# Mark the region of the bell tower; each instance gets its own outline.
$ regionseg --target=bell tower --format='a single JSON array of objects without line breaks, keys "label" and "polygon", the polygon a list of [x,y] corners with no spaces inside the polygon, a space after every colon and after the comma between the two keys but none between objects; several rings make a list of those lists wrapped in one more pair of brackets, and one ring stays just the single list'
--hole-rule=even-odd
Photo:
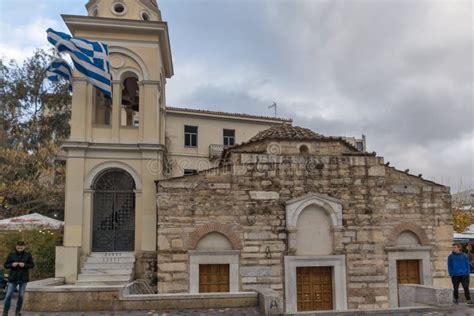
[{"label": "bell tower", "polygon": [[[101,42],[108,44],[112,76],[112,99],[108,99],[79,73],[74,72],[70,138],[63,145],[67,157],[66,178],[64,245],[57,248],[56,276],[65,278],[67,283],[75,283],[83,261],[92,252],[134,252],[136,259],[135,271],[139,274],[147,260],[156,260],[156,223],[155,180],[161,179],[165,136],[165,95],[166,80],[174,75],[167,23],[162,21],[161,13],[155,0],[90,0],[86,5],[88,16],[63,15],[63,20],[73,36]],[[129,192],[125,200],[119,188],[125,186]]]},{"label": "bell tower", "polygon": [[89,16],[96,17],[100,17],[117,18],[133,20],[156,21],[162,21],[161,14],[156,0],[134,0],[131,7],[130,5],[130,1],[124,0],[91,0],[85,5]]}]

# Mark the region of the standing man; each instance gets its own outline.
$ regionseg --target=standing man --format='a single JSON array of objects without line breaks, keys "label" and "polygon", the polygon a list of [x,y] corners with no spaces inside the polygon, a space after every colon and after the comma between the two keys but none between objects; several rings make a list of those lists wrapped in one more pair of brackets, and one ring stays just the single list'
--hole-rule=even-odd
[{"label": "standing man", "polygon": [[454,289],[454,304],[458,304],[458,299],[459,295],[458,290],[460,282],[463,287],[466,300],[468,305],[474,304],[471,299],[469,288],[469,282],[470,266],[468,256],[462,252],[460,244],[453,244],[453,252],[449,255],[448,260],[448,272],[451,277]]},{"label": "standing man", "polygon": [[19,293],[17,302],[15,316],[21,316],[21,309],[26,288],[27,283],[29,280],[29,269],[34,267],[33,259],[30,253],[25,252],[26,245],[24,241],[18,241],[15,246],[15,250],[10,253],[5,262],[4,267],[11,270],[8,279],[7,292],[5,298],[4,305],[3,316],[7,316],[10,308],[12,296],[17,286],[19,287]]}]

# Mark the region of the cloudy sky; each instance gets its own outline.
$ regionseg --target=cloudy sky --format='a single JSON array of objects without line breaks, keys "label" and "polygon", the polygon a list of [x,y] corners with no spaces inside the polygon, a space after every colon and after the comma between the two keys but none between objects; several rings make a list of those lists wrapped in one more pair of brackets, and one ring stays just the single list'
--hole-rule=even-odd
[{"label": "cloudy sky", "polygon": [[[275,101],[278,105],[278,116],[294,118],[294,125],[304,126],[326,135],[367,136],[369,151],[375,151],[401,170],[409,168],[410,172],[451,186],[453,191],[474,188],[473,21],[473,5],[471,1],[368,1],[357,0],[335,1],[294,0],[158,0],[164,18],[169,24],[175,71],[175,76],[167,82],[167,105],[267,115],[274,113],[266,107]],[[66,32],[60,13],[85,15],[84,0],[0,0],[0,55],[21,60],[29,56],[34,48],[46,46],[45,31],[49,26]]]}]

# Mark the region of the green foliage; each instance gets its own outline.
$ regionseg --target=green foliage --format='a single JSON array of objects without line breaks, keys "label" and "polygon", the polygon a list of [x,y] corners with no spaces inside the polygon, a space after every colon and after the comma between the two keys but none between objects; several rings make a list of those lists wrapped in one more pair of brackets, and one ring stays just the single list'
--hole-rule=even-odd
[{"label": "green foliage", "polygon": [[59,162],[57,158],[60,154],[60,145],[69,135],[70,130],[69,125],[71,101],[71,96],[68,90],[68,83],[64,81],[52,84],[46,80],[46,70],[53,59],[57,57],[52,53],[48,53],[42,50],[37,50],[33,56],[20,65],[13,61],[0,60],[0,104],[1,108],[0,123],[0,218],[9,217],[35,212],[47,214],[49,209],[62,209],[64,194],[64,164]]},{"label": "green foliage", "polygon": [[462,211],[456,208],[455,207],[452,211],[453,224],[453,228],[455,232],[461,233],[465,231],[467,227],[471,225],[472,223],[472,219],[470,213]]},{"label": "green foliage", "polygon": [[55,247],[62,244],[62,231],[52,230],[29,230],[27,231],[4,231],[0,233],[0,264],[3,265],[8,255],[15,247],[16,242],[19,240],[24,240],[27,244],[27,251],[32,254],[35,266],[30,272],[30,280],[35,280],[53,277],[55,268]]}]

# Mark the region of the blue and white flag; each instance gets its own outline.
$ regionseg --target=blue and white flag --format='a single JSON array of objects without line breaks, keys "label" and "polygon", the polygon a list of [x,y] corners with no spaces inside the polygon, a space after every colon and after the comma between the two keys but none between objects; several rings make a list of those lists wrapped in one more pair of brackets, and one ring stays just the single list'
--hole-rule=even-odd
[{"label": "blue and white flag", "polygon": [[70,55],[75,67],[80,73],[84,74],[91,84],[101,91],[107,96],[111,98],[112,96],[110,66],[110,64],[107,45],[99,42],[90,41],[86,39],[77,37],[72,37],[64,33],[55,31],[50,28],[47,31],[47,38],[50,43],[54,45],[59,52],[65,52]]},{"label": "blue and white flag", "polygon": [[63,77],[65,79],[69,82],[69,90],[72,91],[72,70],[70,66],[65,60],[59,58],[54,60],[48,68],[47,71],[47,77],[50,81],[54,82],[58,82],[59,81],[59,77]]}]

